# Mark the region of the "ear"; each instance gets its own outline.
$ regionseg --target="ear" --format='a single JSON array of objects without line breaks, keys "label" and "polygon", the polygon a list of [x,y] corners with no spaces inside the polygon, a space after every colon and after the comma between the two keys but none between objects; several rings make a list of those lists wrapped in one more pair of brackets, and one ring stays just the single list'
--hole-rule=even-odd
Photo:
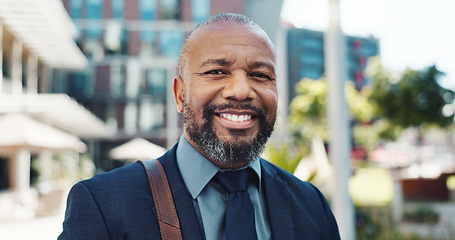
[{"label": "ear", "polygon": [[184,92],[184,83],[181,77],[175,77],[173,81],[173,91],[177,109],[178,112],[181,113],[183,112]]}]

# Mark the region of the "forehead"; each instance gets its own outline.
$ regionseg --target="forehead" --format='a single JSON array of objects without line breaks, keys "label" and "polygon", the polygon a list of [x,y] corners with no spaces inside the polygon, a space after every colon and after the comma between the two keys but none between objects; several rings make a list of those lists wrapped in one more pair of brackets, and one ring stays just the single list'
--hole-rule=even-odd
[{"label": "forehead", "polygon": [[194,57],[196,56],[201,57],[202,54],[217,54],[223,49],[235,46],[236,47],[244,47],[242,49],[257,50],[257,55],[261,55],[272,58],[272,61],[275,61],[275,53],[271,42],[263,30],[239,23],[231,22],[215,22],[202,27],[192,34],[192,36],[188,44],[188,57]]}]

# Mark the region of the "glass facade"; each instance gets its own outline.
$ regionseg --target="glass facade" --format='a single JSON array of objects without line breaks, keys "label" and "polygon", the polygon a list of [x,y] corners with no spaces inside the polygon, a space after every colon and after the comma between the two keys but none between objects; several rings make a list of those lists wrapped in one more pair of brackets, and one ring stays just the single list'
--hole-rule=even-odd
[{"label": "glass facade", "polygon": [[183,44],[184,38],[184,34],[182,31],[178,30],[167,30],[169,31],[164,31],[160,33],[160,53],[165,56],[172,57],[178,57],[181,46]]},{"label": "glass facade", "polygon": [[[291,101],[295,96],[294,85],[303,78],[308,78],[317,80],[324,76],[324,37],[322,32],[304,29],[293,28],[288,30],[287,36],[288,54],[289,97],[288,101]],[[347,36],[346,39],[347,54],[346,63],[348,79],[354,82],[357,89],[361,88],[368,83],[368,79],[365,78],[363,72],[366,66],[367,59],[378,54],[378,41],[373,38],[366,38]]]},{"label": "glass facade", "polygon": [[126,79],[125,94],[127,98],[131,99],[135,99],[139,97],[140,90],[141,86],[141,78],[142,80],[141,67],[140,62],[139,62],[135,60],[130,60],[127,64]]},{"label": "glass facade", "polygon": [[122,63],[119,59],[118,61],[113,61],[111,62],[110,71],[110,84],[111,96],[115,98],[119,98],[124,96],[124,86],[123,75],[124,77]]},{"label": "glass facade", "polygon": [[124,6],[125,2],[124,1],[126,0],[111,0],[112,2],[112,10],[111,8],[112,18],[115,19],[123,19],[124,14],[123,13]]},{"label": "glass facade", "polygon": [[175,20],[179,20],[181,11],[180,8],[180,1],[178,0],[162,0],[160,1],[161,7],[160,11],[161,13],[161,19]]},{"label": "glass facade", "polygon": [[210,0],[192,0],[191,3],[191,11],[192,21],[197,22],[201,22],[210,16]]},{"label": "glass facade", "polygon": [[[156,39],[157,39],[156,35],[157,35],[156,31],[152,30],[141,30],[139,34],[140,42],[140,55],[145,56],[150,56],[156,52],[155,48],[157,44]],[[157,0],[139,0],[139,19],[142,21],[155,21],[157,18]]]},{"label": "glass facade", "polygon": [[157,0],[139,0],[138,9],[139,15],[139,19],[145,21],[152,20],[156,20],[157,18]]},{"label": "glass facade", "polygon": [[70,16],[74,19],[80,19],[82,16],[82,0],[73,0],[69,1],[70,6],[70,10],[69,12]]},{"label": "glass facade", "polygon": [[142,98],[140,104],[140,115],[138,120],[139,130],[142,132],[149,132],[155,129],[162,127],[164,122],[164,114],[165,106],[163,103],[151,98]]},{"label": "glass facade", "polygon": [[73,96],[81,97],[85,96],[89,96],[93,93],[93,89],[90,83],[90,79],[85,72],[75,72],[71,74],[70,79],[69,91],[68,93]]},{"label": "glass facade", "polygon": [[124,132],[128,134],[135,134],[137,131],[137,122],[138,110],[137,105],[135,101],[131,101],[126,104],[124,114]]},{"label": "glass facade", "polygon": [[[99,20],[103,18],[103,0],[86,0],[86,18],[89,20]],[[92,39],[96,39],[100,38],[103,31],[101,27],[99,26],[92,26],[86,30],[86,37]]]},{"label": "glass facade", "polygon": [[157,69],[151,69],[147,70],[146,79],[147,79],[146,84],[146,93],[150,95],[165,95],[166,91],[167,76],[166,71],[165,69],[161,69],[155,68]]}]

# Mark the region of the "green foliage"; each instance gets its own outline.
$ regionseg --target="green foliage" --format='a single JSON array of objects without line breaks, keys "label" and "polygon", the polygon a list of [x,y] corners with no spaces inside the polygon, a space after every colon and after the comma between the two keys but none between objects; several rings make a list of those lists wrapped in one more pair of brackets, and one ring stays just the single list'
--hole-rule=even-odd
[{"label": "green foliage", "polygon": [[[303,154],[308,154],[312,139],[316,137],[321,138],[326,142],[329,140],[329,136],[327,118],[326,95],[327,97],[327,84],[325,79],[316,80],[304,79],[295,85],[297,95],[290,104],[290,114],[289,118],[291,131],[296,145],[301,146]],[[345,86],[345,93],[350,114],[351,121],[354,126],[368,123],[374,115],[373,105],[368,102],[369,93],[366,89],[360,92],[356,90],[352,82],[347,82]],[[354,139],[358,142],[363,140],[359,138],[354,133]]]},{"label": "green foliage", "polygon": [[373,123],[365,124],[358,124],[353,126],[352,132],[355,139],[358,144],[360,144],[370,151],[376,149],[378,143],[382,140],[395,140],[402,130],[402,128],[393,125],[386,119],[376,119]]},{"label": "green foliage", "polygon": [[293,147],[290,144],[283,143],[279,144],[267,144],[264,152],[263,157],[272,163],[291,173],[294,173],[300,160],[302,155],[297,148]]},{"label": "green foliage", "polygon": [[297,95],[290,104],[290,114],[289,118],[291,130],[296,138],[296,140],[305,143],[305,145],[309,145],[312,138],[315,137],[320,137],[327,142],[328,138],[328,134],[326,114],[326,97],[327,87],[325,81],[316,81],[309,79],[304,79],[296,84],[296,91]]},{"label": "green foliage", "polygon": [[368,73],[374,82],[370,99],[377,106],[376,111],[377,117],[381,117],[386,119],[393,125],[402,128],[421,126],[429,126],[434,125],[440,127],[445,127],[453,123],[454,115],[445,116],[441,113],[444,106],[453,102],[454,98],[454,91],[443,88],[438,84],[438,80],[443,74],[434,65],[423,70],[419,71],[408,69],[400,76],[395,76],[390,72],[383,68],[379,61],[372,62],[369,68]]},{"label": "green foliage", "polygon": [[359,240],[387,240],[391,239],[396,240],[422,240],[427,239],[414,235],[405,235],[400,233],[395,223],[392,218],[391,209],[388,207],[367,207],[361,208],[357,207],[356,210],[356,238]]},{"label": "green foliage", "polygon": [[404,212],[403,216],[403,220],[407,222],[421,223],[432,224],[436,224],[439,220],[439,214],[431,209],[430,207],[426,206],[422,206],[413,211],[408,211]]},{"label": "green foliage", "polygon": [[[441,110],[448,104],[453,104],[455,93],[451,90],[443,88],[438,84],[438,80],[443,74],[434,65],[420,71],[407,69],[403,74],[395,74],[383,68],[378,59],[369,63],[366,74],[371,78],[374,83],[371,87],[364,87],[361,91],[357,91],[349,80],[345,86],[345,93],[350,115],[354,144],[364,146],[367,151],[375,149],[380,140],[395,140],[401,133],[403,129],[410,127],[427,127],[431,126],[446,127],[454,124],[454,114],[444,115]],[[293,144],[300,147],[300,151],[304,156],[310,152],[311,140],[315,137],[321,138],[326,143],[329,139],[326,106],[327,85],[324,79],[316,80],[304,79],[295,85],[297,95],[290,104],[289,126],[293,137]]]}]

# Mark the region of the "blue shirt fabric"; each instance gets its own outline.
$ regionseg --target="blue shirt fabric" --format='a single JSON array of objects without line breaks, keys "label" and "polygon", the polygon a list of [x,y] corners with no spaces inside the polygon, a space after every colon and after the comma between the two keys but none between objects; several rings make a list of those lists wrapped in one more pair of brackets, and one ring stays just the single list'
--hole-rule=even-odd
[{"label": "blue shirt fabric", "polygon": [[[195,208],[198,215],[200,224],[207,240],[225,240],[225,234],[224,220],[227,198],[227,194],[221,186],[211,180],[217,172],[224,171],[207,159],[190,144],[182,134],[176,151],[177,160],[177,164],[182,175],[183,180],[192,197]],[[256,231],[259,239],[271,239],[271,233],[267,216],[264,194],[261,188],[261,184],[258,185],[255,181],[250,181],[248,187],[248,192],[254,206],[255,214]],[[261,165],[257,159],[244,168],[252,168],[257,175],[260,183],[261,181]]]}]

